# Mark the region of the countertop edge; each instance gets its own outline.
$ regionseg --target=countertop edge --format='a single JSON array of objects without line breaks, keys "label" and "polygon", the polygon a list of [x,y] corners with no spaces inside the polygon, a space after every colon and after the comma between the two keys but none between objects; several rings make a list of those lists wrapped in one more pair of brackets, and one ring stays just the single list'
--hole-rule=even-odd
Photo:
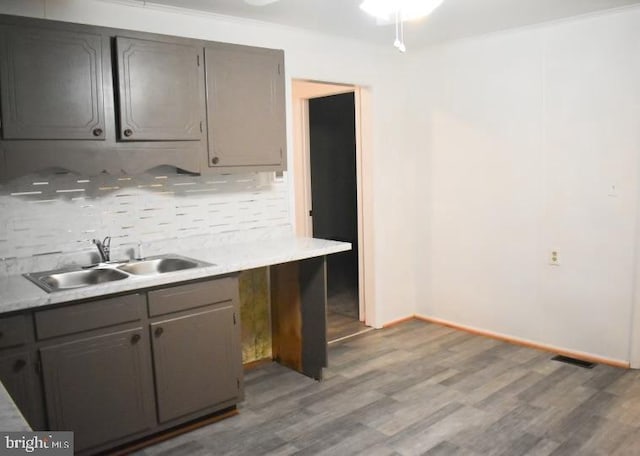
[{"label": "countertop edge", "polygon": [[293,238],[237,244],[202,250],[189,249],[173,253],[203,261],[212,265],[189,270],[179,271],[152,277],[133,276],[125,281],[119,281],[61,292],[47,293],[20,275],[7,277],[0,282],[0,314],[18,312],[57,304],[61,304],[151,288],[224,275],[257,268],[349,251],[352,247],[351,243],[310,238]]},{"label": "countertop edge", "polygon": [[11,397],[2,383],[0,381],[0,421],[2,430],[6,432],[28,432],[33,431]]}]

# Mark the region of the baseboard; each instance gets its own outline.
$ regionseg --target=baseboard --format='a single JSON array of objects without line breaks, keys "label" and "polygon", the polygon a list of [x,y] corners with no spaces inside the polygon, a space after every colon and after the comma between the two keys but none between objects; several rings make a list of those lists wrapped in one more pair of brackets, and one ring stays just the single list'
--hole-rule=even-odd
[{"label": "baseboard", "polygon": [[385,324],[383,324],[382,328],[389,328],[406,322],[417,318],[414,314],[411,316],[405,317],[400,319],[394,320]]},{"label": "baseboard", "polygon": [[578,351],[570,350],[554,346],[531,341],[490,331],[459,324],[445,320],[416,314],[414,317],[419,320],[440,325],[467,332],[472,334],[491,338],[526,347],[540,350],[555,354],[559,354],[586,361],[622,368],[630,368],[630,363],[627,361],[623,361],[590,354]]},{"label": "baseboard", "polygon": [[239,414],[239,410],[234,406],[213,414],[178,426],[158,433],[134,442],[120,446],[107,452],[101,452],[98,454],[107,454],[111,456],[125,456],[145,448],[193,431],[200,428],[210,425]]}]

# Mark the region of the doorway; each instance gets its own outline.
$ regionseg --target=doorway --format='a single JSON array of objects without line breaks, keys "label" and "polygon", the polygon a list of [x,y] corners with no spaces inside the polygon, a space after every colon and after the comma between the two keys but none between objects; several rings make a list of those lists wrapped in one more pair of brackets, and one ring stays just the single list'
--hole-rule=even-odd
[{"label": "doorway", "polygon": [[363,197],[361,119],[359,110],[360,92],[355,86],[304,81],[294,81],[293,92],[294,98],[296,178],[296,216],[297,234],[352,243],[352,251],[327,256],[327,298],[328,338],[330,342],[340,340],[371,329],[366,324],[369,319],[367,303],[364,299],[367,291],[366,257],[363,247],[365,206]]},{"label": "doorway", "polygon": [[314,237],[348,242],[352,243],[352,250],[327,256],[327,311],[329,340],[335,340],[362,331],[359,312],[357,201],[356,166],[355,111],[354,92],[309,99],[309,135],[312,217],[312,229]]}]

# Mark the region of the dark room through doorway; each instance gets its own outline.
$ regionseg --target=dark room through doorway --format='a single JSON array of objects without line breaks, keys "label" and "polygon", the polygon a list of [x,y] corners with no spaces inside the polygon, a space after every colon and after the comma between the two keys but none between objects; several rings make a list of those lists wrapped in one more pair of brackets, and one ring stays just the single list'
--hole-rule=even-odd
[{"label": "dark room through doorway", "polygon": [[355,96],[353,92],[309,99],[309,136],[312,221],[313,237],[350,242],[354,248],[350,251],[327,256],[327,297],[328,335],[330,341],[353,335],[367,328],[360,320],[359,310],[358,235],[358,206],[356,172],[356,127]]}]

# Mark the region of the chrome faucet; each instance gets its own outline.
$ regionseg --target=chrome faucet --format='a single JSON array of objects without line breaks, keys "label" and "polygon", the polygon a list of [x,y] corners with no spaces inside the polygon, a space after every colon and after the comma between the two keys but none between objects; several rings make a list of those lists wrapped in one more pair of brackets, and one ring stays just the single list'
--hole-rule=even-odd
[{"label": "chrome faucet", "polygon": [[93,239],[92,241],[96,246],[100,254],[101,262],[105,263],[110,261],[110,249],[111,237],[107,236],[101,241],[97,239]]}]

